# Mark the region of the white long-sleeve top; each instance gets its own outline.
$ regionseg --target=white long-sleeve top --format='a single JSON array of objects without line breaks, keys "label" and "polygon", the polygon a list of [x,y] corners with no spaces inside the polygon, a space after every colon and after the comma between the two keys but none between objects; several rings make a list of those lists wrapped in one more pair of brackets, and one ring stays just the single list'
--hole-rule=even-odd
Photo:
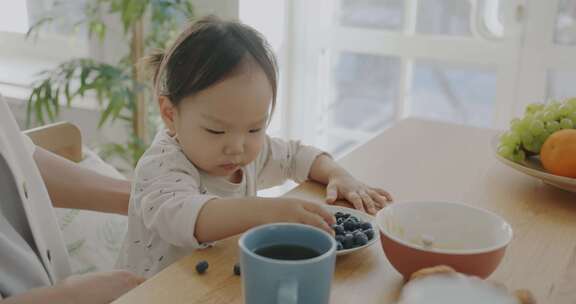
[{"label": "white long-sleeve top", "polygon": [[[207,201],[220,197],[238,197],[255,196],[258,190],[280,185],[289,179],[299,182],[305,181],[308,177],[310,169],[316,157],[323,152],[315,148],[301,144],[297,141],[286,141],[266,136],[265,143],[256,160],[242,168],[242,182],[233,183],[222,177],[211,176],[195,167],[187,158],[177,140],[169,135],[166,130],[162,130],[156,136],[151,146],[144,154],[136,167],[128,212],[129,220],[128,229],[116,267],[129,270],[146,277],[153,275],[180,258],[190,254],[193,250],[204,248],[210,244],[199,243],[195,236],[195,224],[200,210]],[[224,225],[227,223],[214,223],[214,225]]]}]

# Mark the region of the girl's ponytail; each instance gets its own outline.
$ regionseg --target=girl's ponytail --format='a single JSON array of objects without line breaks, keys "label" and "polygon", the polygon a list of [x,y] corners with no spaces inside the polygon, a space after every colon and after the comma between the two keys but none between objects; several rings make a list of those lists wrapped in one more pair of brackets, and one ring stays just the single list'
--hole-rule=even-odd
[{"label": "girl's ponytail", "polygon": [[159,50],[143,58],[144,65],[148,73],[148,77],[152,77],[153,86],[156,90],[158,88],[158,84],[160,72],[160,68],[163,60],[165,56],[164,52],[161,50]]}]

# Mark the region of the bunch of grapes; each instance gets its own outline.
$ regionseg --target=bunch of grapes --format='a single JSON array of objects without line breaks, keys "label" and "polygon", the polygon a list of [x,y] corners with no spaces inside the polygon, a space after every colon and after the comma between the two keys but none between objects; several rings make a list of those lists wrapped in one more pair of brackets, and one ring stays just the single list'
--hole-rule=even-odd
[{"label": "bunch of grapes", "polygon": [[547,104],[534,103],[528,105],[523,118],[514,118],[510,124],[510,130],[501,135],[498,150],[498,154],[507,159],[520,163],[524,162],[527,156],[539,154],[542,146],[548,137],[553,133],[562,129],[576,129],[576,98],[571,98],[562,102],[554,101]]}]

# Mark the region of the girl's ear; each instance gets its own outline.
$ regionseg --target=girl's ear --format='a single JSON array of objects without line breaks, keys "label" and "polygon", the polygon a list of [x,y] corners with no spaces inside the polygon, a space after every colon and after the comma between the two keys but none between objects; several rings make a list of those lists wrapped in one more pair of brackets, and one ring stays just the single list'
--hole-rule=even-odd
[{"label": "girl's ear", "polygon": [[162,119],[169,130],[171,134],[176,134],[175,121],[177,113],[177,110],[170,100],[167,96],[159,96],[158,100],[160,112]]}]

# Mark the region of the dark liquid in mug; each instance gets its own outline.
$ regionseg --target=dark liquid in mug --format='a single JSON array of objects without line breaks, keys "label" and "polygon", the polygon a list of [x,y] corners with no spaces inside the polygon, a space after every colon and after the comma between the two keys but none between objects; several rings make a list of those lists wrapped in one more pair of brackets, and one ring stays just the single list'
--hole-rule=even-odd
[{"label": "dark liquid in mug", "polygon": [[286,244],[279,244],[277,245],[272,245],[259,248],[254,251],[257,254],[264,257],[281,260],[302,260],[309,259],[320,256],[320,253],[313,249],[308,247],[298,245]]}]

